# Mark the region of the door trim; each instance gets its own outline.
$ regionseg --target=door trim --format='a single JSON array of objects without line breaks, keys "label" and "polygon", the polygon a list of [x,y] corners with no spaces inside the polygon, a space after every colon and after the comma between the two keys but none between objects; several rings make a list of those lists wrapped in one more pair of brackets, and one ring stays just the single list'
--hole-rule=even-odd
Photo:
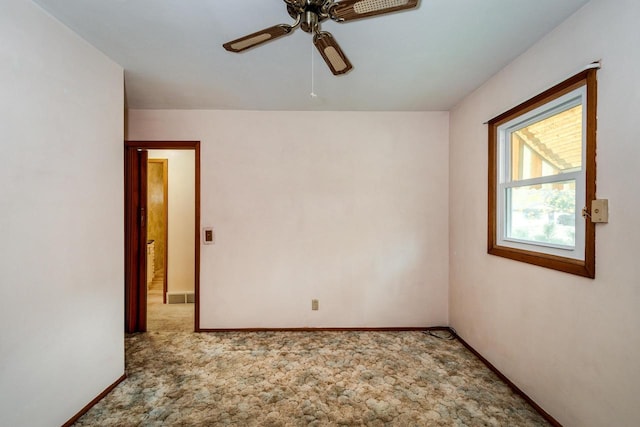
[{"label": "door trim", "polygon": [[[125,153],[127,149],[144,150],[194,150],[195,158],[195,206],[194,251],[195,260],[194,265],[194,295],[195,299],[194,314],[194,332],[200,332],[200,218],[200,148],[200,141],[124,141]],[[144,332],[144,330],[131,330],[132,316],[141,317],[142,313],[146,316],[146,302],[144,306],[140,301],[133,301],[125,297],[125,331],[130,332]],[[131,274],[127,274],[132,268],[131,262],[132,258],[125,253],[125,296],[135,292],[135,284],[131,279]],[[131,184],[127,182],[127,168],[131,165],[125,164],[125,244],[130,237],[130,231],[127,225],[130,214],[126,208],[131,205],[126,198],[129,193],[126,189]]]}]

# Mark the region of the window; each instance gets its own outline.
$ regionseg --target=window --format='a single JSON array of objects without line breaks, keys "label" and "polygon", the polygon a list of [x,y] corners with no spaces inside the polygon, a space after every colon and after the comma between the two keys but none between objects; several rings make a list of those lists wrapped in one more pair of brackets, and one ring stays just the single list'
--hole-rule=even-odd
[{"label": "window", "polygon": [[596,69],[590,69],[572,77],[537,96],[489,121],[489,226],[488,253],[575,274],[593,278],[595,274],[595,226],[582,212],[589,212],[591,201],[595,199],[596,79]]}]

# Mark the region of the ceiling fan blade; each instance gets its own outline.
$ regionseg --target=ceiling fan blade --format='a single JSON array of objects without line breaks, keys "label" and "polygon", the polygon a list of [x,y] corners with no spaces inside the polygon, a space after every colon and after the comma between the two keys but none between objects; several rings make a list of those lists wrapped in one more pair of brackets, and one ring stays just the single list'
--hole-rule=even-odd
[{"label": "ceiling fan blade", "polygon": [[332,19],[339,22],[353,20],[378,15],[385,14],[407,9],[415,8],[420,0],[343,0],[334,4],[329,11],[330,15]]},{"label": "ceiling fan blade", "polygon": [[293,28],[292,26],[284,24],[280,24],[251,34],[235,40],[223,44],[223,47],[228,51],[237,53],[283,36],[292,32]]},{"label": "ceiling fan blade", "polygon": [[350,62],[341,49],[331,34],[327,32],[319,32],[314,37],[313,42],[316,47],[334,75],[338,75],[345,74],[353,68]]}]

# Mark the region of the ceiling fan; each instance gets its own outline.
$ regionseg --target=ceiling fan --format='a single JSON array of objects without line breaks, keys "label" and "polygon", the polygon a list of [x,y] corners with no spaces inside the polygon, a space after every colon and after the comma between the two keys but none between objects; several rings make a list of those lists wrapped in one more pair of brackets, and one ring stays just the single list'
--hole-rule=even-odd
[{"label": "ceiling fan", "polygon": [[286,3],[287,13],[296,20],[292,25],[280,24],[248,35],[224,44],[223,47],[228,51],[237,53],[289,34],[299,27],[307,33],[313,33],[313,42],[321,55],[334,75],[345,74],[353,68],[350,62],[330,33],[320,29],[320,23],[326,19],[330,19],[337,22],[343,22],[414,8],[418,5],[418,0],[282,0]]}]

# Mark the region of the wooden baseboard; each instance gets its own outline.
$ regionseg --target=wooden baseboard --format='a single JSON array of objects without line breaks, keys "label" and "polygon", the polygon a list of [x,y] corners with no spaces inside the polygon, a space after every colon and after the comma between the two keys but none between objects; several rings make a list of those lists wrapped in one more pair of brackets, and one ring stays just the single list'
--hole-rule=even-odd
[{"label": "wooden baseboard", "polygon": [[545,420],[555,427],[562,427],[562,425],[519,388],[507,377],[501,372],[477,351],[456,333],[456,331],[451,328],[447,328],[464,346],[480,360],[517,394],[520,396],[538,412]]},{"label": "wooden baseboard", "polygon": [[210,329],[200,329],[195,332],[209,333],[226,332],[334,332],[355,331],[370,332],[417,331],[440,330],[450,331],[449,327],[357,327],[349,328],[341,327],[335,328],[331,327],[329,328],[232,328]]},{"label": "wooden baseboard", "polygon": [[62,427],[69,427],[72,425],[83,415],[96,404],[114,389],[119,384],[126,379],[126,374],[121,375],[114,383],[109,386],[102,392],[84,407],[75,415],[62,425]]}]

